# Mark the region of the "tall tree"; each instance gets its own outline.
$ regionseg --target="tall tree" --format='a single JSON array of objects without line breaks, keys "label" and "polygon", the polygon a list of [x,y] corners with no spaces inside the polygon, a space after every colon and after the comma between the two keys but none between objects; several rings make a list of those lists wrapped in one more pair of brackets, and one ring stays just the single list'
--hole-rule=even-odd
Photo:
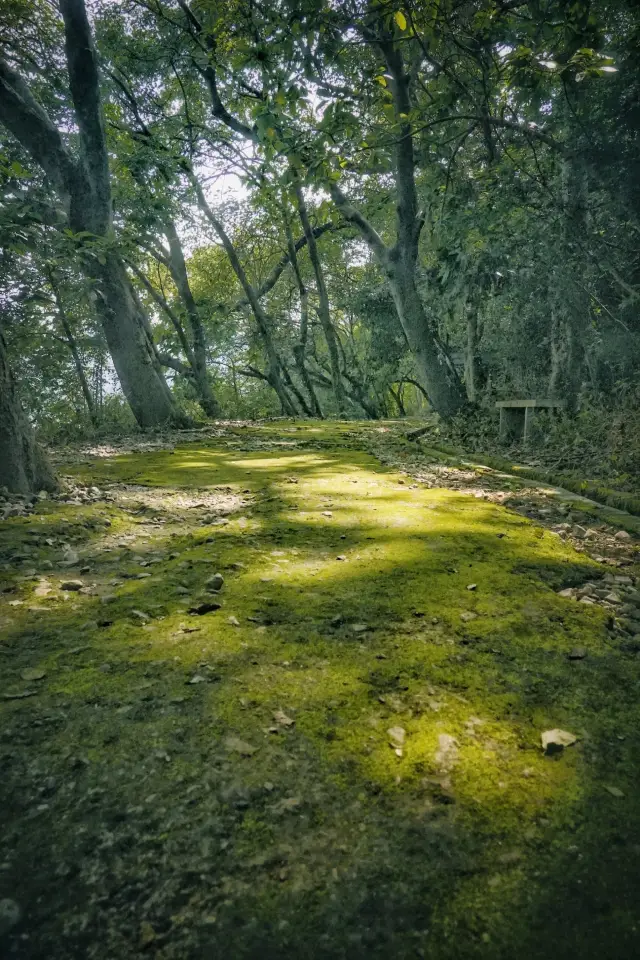
[{"label": "tall tree", "polygon": [[66,146],[62,134],[32,94],[27,83],[5,60],[0,59],[0,120],[43,169],[62,200],[67,211],[69,228],[79,237],[78,254],[84,270],[95,280],[98,297],[96,303],[106,338],[123,390],[140,425],[150,427],[166,422],[183,422],[167,384],[148,334],[148,324],[140,309],[118,251],[113,232],[111,193],[108,159],[99,89],[98,61],[83,0],[59,0],[64,23],[66,58],[70,90],[78,131],[79,152],[76,158]]}]

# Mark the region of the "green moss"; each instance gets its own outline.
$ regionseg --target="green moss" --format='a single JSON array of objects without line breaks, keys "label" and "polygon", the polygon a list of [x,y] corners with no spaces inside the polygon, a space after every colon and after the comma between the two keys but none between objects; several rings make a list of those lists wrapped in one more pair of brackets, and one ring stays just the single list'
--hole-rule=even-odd
[{"label": "green moss", "polygon": [[[80,479],[133,483],[161,491],[227,491],[246,499],[225,525],[202,521],[203,509],[167,507],[164,523],[145,525],[161,508],[138,513],[122,502],[90,508],[45,507],[29,521],[11,521],[0,528],[3,546],[12,550],[37,530],[52,533],[71,520],[79,549],[90,553],[92,593],[63,598],[57,587],[30,612],[34,580],[10,584],[26,603],[2,608],[7,668],[0,681],[6,693],[25,688],[19,672],[29,665],[47,670],[34,699],[2,702],[5,730],[23,730],[25,717],[64,716],[32,737],[39,770],[67,783],[71,766],[83,803],[63,791],[26,830],[22,811],[12,813],[11,842],[25,864],[35,842],[43,866],[34,888],[45,896],[51,862],[70,855],[74,834],[107,817],[117,852],[103,854],[125,883],[140,883],[146,896],[165,883],[154,923],[167,930],[168,957],[206,955],[207,944],[228,957],[457,957],[570,956],[553,948],[564,939],[562,912],[552,910],[552,895],[565,897],[582,957],[596,957],[618,941],[624,957],[636,903],[619,884],[637,885],[610,855],[613,834],[635,843],[640,825],[633,781],[638,710],[638,664],[613,646],[602,611],[557,596],[559,587],[599,574],[599,567],[558,539],[498,506],[448,490],[411,489],[365,454],[351,449],[353,425],[274,424],[215,443],[93,461],[74,471]],[[199,617],[187,612],[217,569],[225,575],[222,610]],[[576,733],[580,742],[557,758],[542,757],[539,733],[556,725]],[[138,923],[147,918],[123,900],[120,919],[122,956],[135,955]],[[88,907],[82,867],[59,910],[64,918]],[[620,900],[609,921],[575,905],[579,890],[594,902]],[[140,873],[148,850],[163,850],[162,875]],[[288,449],[275,442],[298,434],[322,449]],[[42,936],[54,941],[59,920],[41,915]],[[588,650],[585,661],[570,663],[566,654],[578,644]],[[33,565],[57,550],[40,543]],[[406,731],[400,755],[389,729]],[[133,553],[112,543],[132,534]],[[249,756],[232,745],[239,740],[256,748]],[[102,876],[89,850],[86,870]],[[618,786],[624,797],[607,795],[605,784]],[[56,585],[63,572],[56,568],[45,575]],[[141,555],[161,562],[141,568]],[[237,449],[261,441],[267,449]]]}]

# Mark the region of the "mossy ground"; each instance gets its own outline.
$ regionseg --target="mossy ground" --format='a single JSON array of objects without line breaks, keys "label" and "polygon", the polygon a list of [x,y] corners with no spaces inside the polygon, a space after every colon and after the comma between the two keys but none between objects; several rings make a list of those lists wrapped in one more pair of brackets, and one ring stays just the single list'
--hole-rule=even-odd
[{"label": "mossy ground", "polygon": [[[140,490],[86,507],[43,503],[35,516],[0,525],[0,547],[7,556],[30,554],[10,564],[0,605],[0,694],[33,693],[29,698],[0,700],[1,894],[21,903],[25,918],[3,942],[6,957],[126,959],[146,953],[165,960],[200,958],[414,958],[630,958],[640,956],[639,664],[634,654],[616,648],[602,610],[558,597],[558,588],[599,575],[592,562],[541,528],[499,506],[446,489],[424,489],[351,447],[347,426],[319,425],[229,431],[226,438],[158,452],[118,456],[65,467],[86,483],[136,485],[160,495],[147,504]],[[541,755],[540,733],[555,726],[572,731],[579,742],[554,759]],[[206,580],[219,570],[225,576],[221,609],[200,617],[187,610],[207,595]],[[84,574],[58,567],[63,541],[80,552]],[[87,592],[64,593],[58,583],[80,575]],[[41,681],[21,679],[28,667],[46,671]],[[404,729],[403,755],[388,729]],[[577,662],[566,655],[579,645],[588,655]]]}]

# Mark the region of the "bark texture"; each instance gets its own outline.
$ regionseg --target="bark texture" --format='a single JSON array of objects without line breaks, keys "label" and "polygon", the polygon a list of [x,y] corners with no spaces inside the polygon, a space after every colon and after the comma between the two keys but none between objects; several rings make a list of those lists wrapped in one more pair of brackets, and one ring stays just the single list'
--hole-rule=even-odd
[{"label": "bark texture", "polygon": [[43,490],[54,491],[58,485],[54,474],[48,463],[44,454],[35,440],[31,426],[22,408],[9,365],[4,337],[0,327],[0,486],[6,486],[10,492],[26,495]]}]

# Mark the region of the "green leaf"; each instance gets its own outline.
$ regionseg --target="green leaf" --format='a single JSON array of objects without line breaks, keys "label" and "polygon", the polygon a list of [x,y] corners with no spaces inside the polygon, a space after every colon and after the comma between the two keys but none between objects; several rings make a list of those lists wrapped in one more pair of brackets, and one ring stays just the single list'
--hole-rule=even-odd
[{"label": "green leaf", "polygon": [[376,82],[378,82],[381,86],[385,87],[387,86],[387,82],[386,78],[382,75],[379,75],[374,78]]},{"label": "green leaf", "polygon": [[402,12],[399,11],[394,14],[394,19],[400,30],[405,31],[407,27],[407,20]]}]

